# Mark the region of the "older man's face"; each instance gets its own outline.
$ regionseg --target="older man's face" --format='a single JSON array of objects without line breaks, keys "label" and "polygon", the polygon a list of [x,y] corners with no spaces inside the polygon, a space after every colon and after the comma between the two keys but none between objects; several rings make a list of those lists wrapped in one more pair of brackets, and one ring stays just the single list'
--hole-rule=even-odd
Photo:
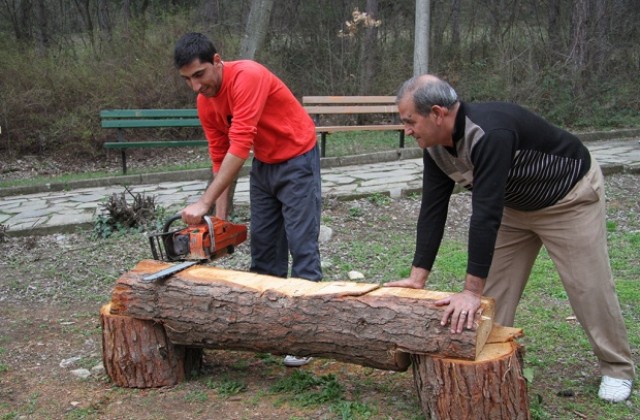
[{"label": "older man's face", "polygon": [[398,103],[398,107],[400,118],[405,127],[405,134],[413,137],[420,148],[424,149],[432,146],[439,145],[452,146],[451,134],[446,131],[444,124],[444,118],[448,115],[449,109],[438,106],[433,106],[431,112],[427,115],[421,115],[416,111],[414,102],[411,95],[407,95]]}]

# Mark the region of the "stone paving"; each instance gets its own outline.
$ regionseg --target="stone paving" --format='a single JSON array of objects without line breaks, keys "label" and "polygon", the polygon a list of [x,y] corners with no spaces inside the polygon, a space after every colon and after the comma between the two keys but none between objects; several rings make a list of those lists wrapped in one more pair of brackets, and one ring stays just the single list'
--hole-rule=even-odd
[{"label": "stone paving", "polygon": [[[46,192],[2,197],[0,203],[0,224],[8,226],[10,235],[19,235],[42,234],[72,231],[90,226],[102,209],[102,204],[113,194],[121,194],[126,190],[121,185],[106,187],[84,188],[58,192]],[[322,169],[322,180],[323,196],[328,198],[349,199],[379,193],[397,197],[420,190],[422,180],[422,158],[358,165]],[[627,171],[640,174],[640,144],[637,139],[619,139],[586,143],[589,148],[602,167],[605,174]],[[187,204],[195,201],[206,187],[207,180],[195,180],[184,182],[165,182],[130,186],[129,191],[133,194],[141,193],[158,197],[156,202],[171,212],[177,212]],[[248,187],[248,176],[240,178],[236,187],[235,200],[236,205],[247,205],[249,200]]]}]

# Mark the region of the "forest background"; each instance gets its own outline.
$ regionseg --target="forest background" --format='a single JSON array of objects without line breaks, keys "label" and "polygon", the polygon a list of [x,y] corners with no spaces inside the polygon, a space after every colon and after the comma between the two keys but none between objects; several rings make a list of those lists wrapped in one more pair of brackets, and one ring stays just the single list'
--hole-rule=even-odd
[{"label": "forest background", "polygon": [[[175,41],[185,32],[200,31],[211,37],[225,61],[251,56],[275,72],[300,99],[304,95],[393,95],[401,82],[413,75],[416,0],[196,0],[0,0],[0,156],[66,154],[90,159],[104,153],[101,145],[111,134],[100,128],[99,110],[110,108],[194,108],[195,96],[179,77],[171,61]],[[430,0],[428,53],[429,71],[451,81],[464,101],[504,100],[521,103],[561,126],[578,131],[638,126],[640,105],[640,25],[640,9],[637,0]],[[269,9],[257,15],[268,18],[262,47],[253,52],[243,51],[243,39],[253,35],[249,10],[267,4]],[[158,134],[175,138],[194,138],[194,132],[166,129]]]}]

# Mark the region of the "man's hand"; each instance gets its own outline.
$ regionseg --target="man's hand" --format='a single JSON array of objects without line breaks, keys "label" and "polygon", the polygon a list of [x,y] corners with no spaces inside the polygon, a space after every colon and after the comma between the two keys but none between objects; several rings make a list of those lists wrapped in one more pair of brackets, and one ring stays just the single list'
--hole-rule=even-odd
[{"label": "man's hand", "polygon": [[203,216],[207,214],[209,210],[209,206],[199,200],[199,201],[188,206],[181,211],[182,220],[189,225],[193,225],[201,223]]},{"label": "man's hand", "polygon": [[423,268],[413,266],[409,278],[402,280],[386,283],[385,282],[384,287],[403,287],[417,289],[423,289],[429,275],[429,271]]},{"label": "man's hand", "polygon": [[435,306],[448,306],[445,311],[441,321],[442,326],[446,325],[451,320],[451,334],[461,333],[465,327],[468,329],[475,329],[480,320],[481,314],[481,303],[480,296],[468,290],[464,290],[461,292],[435,302]]},{"label": "man's hand", "polygon": [[181,211],[182,218],[185,223],[192,224],[197,224],[201,222],[203,216],[207,214],[214,203],[216,203],[216,215],[221,218],[226,219],[228,208],[228,195],[229,187],[240,171],[245,160],[227,152],[219,170],[216,172],[213,180],[198,201],[188,206]]}]

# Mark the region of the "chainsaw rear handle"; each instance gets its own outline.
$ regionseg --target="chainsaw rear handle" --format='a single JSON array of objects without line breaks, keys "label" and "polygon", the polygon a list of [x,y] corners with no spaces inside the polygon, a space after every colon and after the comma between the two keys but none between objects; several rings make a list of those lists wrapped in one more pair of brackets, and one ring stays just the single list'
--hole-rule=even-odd
[{"label": "chainsaw rear handle", "polygon": [[170,226],[176,221],[181,219],[183,217],[179,214],[177,214],[167,219],[164,224],[162,232],[164,233],[168,233],[169,231]]},{"label": "chainsaw rear handle", "polygon": [[[180,231],[180,228],[170,232],[171,227],[178,219],[179,221],[182,217],[179,213],[165,220],[161,234],[149,235],[149,239],[151,247],[153,258],[157,260],[164,260],[167,258],[171,261],[180,259],[173,255],[169,255],[168,250],[173,248],[168,246],[166,241],[170,241],[170,238],[173,233]],[[203,218],[208,227],[210,240],[210,245],[209,254],[213,255],[216,249],[214,227],[210,216],[206,215]],[[160,243],[160,242],[162,242],[162,247]]]}]

